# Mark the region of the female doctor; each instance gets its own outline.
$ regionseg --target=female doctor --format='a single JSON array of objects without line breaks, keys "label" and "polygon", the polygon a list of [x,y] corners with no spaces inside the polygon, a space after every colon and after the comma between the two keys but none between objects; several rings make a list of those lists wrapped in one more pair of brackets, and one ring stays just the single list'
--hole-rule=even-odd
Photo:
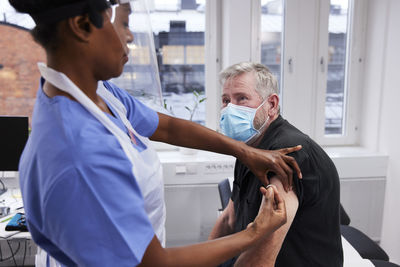
[{"label": "female doctor", "polygon": [[282,225],[287,218],[284,203],[273,187],[260,189],[264,197],[258,216],[246,230],[224,238],[190,246],[175,248],[162,248],[165,241],[165,209],[160,162],[148,139],[176,145],[233,155],[246,164],[267,185],[266,171],[274,171],[289,189],[292,177],[292,166],[301,178],[300,170],[293,158],[285,155],[301,148],[297,147],[274,151],[263,151],[255,149],[194,123],[154,112],[125,92],[108,82],[101,82],[120,75],[127,60],[127,43],[132,36],[124,27],[128,22],[131,4],[127,1],[111,10],[107,0],[9,0],[17,11],[30,14],[36,23],[31,35],[46,49],[47,65],[39,63],[41,78],[33,115],[32,131],[20,161],[20,183],[29,230],[34,241],[62,265],[67,266],[201,266],[216,265],[240,253]]}]

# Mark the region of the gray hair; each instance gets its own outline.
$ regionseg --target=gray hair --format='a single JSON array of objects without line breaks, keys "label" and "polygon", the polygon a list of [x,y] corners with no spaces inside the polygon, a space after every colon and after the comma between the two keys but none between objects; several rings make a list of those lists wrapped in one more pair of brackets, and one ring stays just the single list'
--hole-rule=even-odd
[{"label": "gray hair", "polygon": [[267,67],[263,65],[258,63],[248,62],[242,62],[233,65],[220,72],[219,77],[221,85],[222,85],[228,80],[236,77],[244,73],[249,73],[253,72],[256,80],[256,88],[255,88],[258,93],[262,98],[264,100],[269,96],[274,93],[279,95],[278,83],[276,78]]}]

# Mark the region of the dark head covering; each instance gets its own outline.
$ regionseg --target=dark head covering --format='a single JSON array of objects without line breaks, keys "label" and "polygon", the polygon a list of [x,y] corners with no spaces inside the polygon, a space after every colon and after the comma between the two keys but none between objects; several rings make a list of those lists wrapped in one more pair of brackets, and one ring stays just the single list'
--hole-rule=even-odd
[{"label": "dark head covering", "polygon": [[101,28],[103,24],[103,19],[101,13],[111,5],[110,1],[104,0],[82,0],[76,2],[63,5],[42,10],[43,11],[33,13],[29,13],[37,25],[41,24],[45,24],[54,23],[68,18],[77,16],[85,14],[89,14],[89,19],[97,28]]}]

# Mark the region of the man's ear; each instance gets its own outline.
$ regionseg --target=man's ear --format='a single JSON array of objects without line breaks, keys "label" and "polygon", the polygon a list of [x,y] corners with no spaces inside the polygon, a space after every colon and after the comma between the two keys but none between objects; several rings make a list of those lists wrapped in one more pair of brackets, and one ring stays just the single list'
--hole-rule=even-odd
[{"label": "man's ear", "polygon": [[278,113],[279,109],[279,97],[276,93],[272,94],[267,98],[267,100],[269,104],[270,108],[268,112],[268,115],[271,117],[273,117]]},{"label": "man's ear", "polygon": [[87,14],[85,15],[77,16],[67,19],[67,25],[70,29],[73,36],[82,42],[88,42],[90,36],[93,31],[94,26],[91,22],[88,15]]}]

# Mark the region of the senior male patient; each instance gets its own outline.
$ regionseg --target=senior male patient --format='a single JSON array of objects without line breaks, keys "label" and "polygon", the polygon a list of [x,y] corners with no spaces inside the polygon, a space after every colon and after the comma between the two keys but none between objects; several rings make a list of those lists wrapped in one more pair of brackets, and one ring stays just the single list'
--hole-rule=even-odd
[{"label": "senior male patient", "polygon": [[[247,62],[243,62],[230,67],[220,73],[220,78],[223,85],[222,104],[220,127],[223,133],[235,139],[243,141],[255,147],[271,150],[302,144],[302,149],[292,154],[298,163],[302,172],[303,178],[299,180],[294,172],[293,189],[286,191],[279,180],[274,178],[273,173],[268,173],[270,183],[276,185],[286,202],[287,214],[287,223],[254,247],[244,252],[238,257],[226,262],[223,266],[283,266],[292,267],[331,266],[337,267],[343,265],[343,256],[339,223],[339,179],[335,166],[323,149],[306,135],[293,126],[280,115],[279,99],[276,79],[264,65]],[[260,182],[244,164],[237,160],[235,167],[232,196],[227,207],[218,219],[211,233],[209,238],[212,239],[245,229],[254,219],[258,212],[262,197],[259,191]],[[292,88],[298,90],[302,88]]]}]

